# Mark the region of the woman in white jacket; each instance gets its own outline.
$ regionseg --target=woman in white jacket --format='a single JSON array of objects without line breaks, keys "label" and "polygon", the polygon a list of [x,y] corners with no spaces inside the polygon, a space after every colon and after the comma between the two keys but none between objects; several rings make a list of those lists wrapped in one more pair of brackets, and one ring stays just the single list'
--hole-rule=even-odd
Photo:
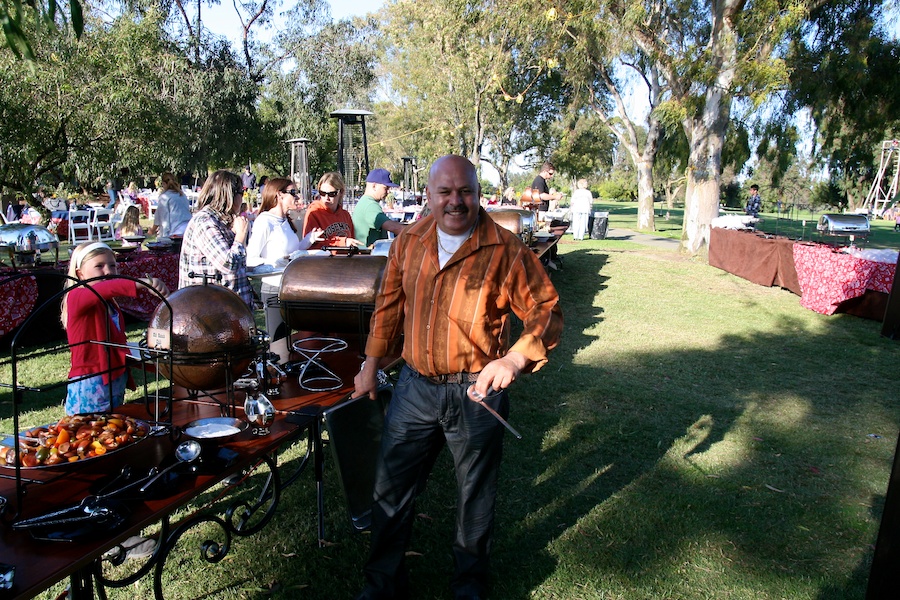
[{"label": "woman in white jacket", "polygon": [[[312,244],[320,240],[324,232],[320,229],[313,229],[301,240],[289,215],[289,210],[300,208],[301,196],[296,186],[291,180],[284,178],[274,178],[268,180],[262,194],[262,202],[252,228],[252,232],[247,247],[247,267],[256,267],[264,264],[276,267],[280,259],[283,266],[295,252],[308,249]],[[262,277],[261,298],[264,306],[267,332],[273,341],[285,337],[288,333],[284,327],[279,306],[270,306],[270,299],[278,296],[281,283],[281,274]]]}]

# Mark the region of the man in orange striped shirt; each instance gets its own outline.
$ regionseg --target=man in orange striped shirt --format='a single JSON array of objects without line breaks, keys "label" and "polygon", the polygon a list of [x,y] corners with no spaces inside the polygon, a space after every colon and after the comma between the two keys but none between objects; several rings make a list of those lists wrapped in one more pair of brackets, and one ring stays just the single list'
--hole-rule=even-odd
[{"label": "man in orange striped shirt", "polygon": [[[465,157],[450,155],[438,159],[431,168],[426,194],[432,214],[407,227],[392,244],[366,346],[367,358],[355,381],[355,395],[376,396],[378,362],[402,333],[404,366],[387,414],[376,475],[370,555],[365,568],[366,588],[356,597],[360,600],[406,598],[408,593],[404,556],[411,536],[415,498],[445,442],[453,455],[458,481],[457,529],[453,546],[455,573],[451,586],[457,599],[486,597],[497,482],[504,428],[489,412],[466,394],[470,387],[505,418],[510,408],[506,389],[522,372],[534,372],[547,363],[547,353],[558,344],[563,324],[558,295],[535,255],[513,234],[495,224],[479,205],[481,191],[474,166]],[[523,320],[523,332],[510,348],[509,312]]]}]

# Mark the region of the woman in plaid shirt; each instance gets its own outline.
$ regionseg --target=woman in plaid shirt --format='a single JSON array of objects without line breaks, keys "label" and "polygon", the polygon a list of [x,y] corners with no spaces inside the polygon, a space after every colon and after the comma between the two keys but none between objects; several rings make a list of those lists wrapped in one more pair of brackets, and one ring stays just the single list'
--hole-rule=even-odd
[{"label": "woman in plaid shirt", "polygon": [[239,215],[242,198],[242,183],[240,177],[226,170],[218,170],[209,177],[201,190],[198,200],[198,209],[187,226],[184,236],[180,258],[179,279],[179,289],[186,286],[204,284],[204,274],[210,283],[218,283],[234,291],[252,308],[252,290],[246,271],[246,244],[249,227],[248,218]]}]

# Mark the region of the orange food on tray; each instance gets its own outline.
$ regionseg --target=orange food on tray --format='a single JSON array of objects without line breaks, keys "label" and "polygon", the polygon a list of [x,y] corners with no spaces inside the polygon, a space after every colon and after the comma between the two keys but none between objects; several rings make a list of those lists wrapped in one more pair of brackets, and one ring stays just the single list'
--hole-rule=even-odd
[{"label": "orange food on tray", "polygon": [[[138,441],[147,436],[149,429],[147,423],[119,414],[84,414],[64,417],[58,422],[27,430],[20,436],[20,462],[22,467],[30,468],[76,462],[105,454]],[[15,466],[16,458],[12,440],[6,439],[0,447],[0,457],[7,467]]]}]

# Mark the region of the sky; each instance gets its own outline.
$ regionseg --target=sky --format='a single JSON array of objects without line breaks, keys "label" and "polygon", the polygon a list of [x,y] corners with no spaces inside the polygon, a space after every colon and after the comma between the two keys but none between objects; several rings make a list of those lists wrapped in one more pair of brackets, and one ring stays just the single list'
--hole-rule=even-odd
[{"label": "sky", "polygon": [[[218,5],[204,8],[203,20],[205,27],[217,34],[226,36],[233,41],[238,41],[240,37],[240,25],[236,18],[232,3],[225,0]],[[354,16],[362,16],[376,11],[384,4],[384,0],[330,0],[332,19],[337,20]],[[482,163],[482,176],[495,185],[499,184],[499,174],[489,165]]]},{"label": "sky", "polygon": [[[203,19],[204,25],[216,34],[223,35],[233,40],[239,39],[240,31],[240,26],[235,14],[232,2],[224,0],[219,5],[204,7]],[[360,16],[376,11],[384,4],[384,0],[330,0],[332,19],[337,20],[354,16]]]}]

